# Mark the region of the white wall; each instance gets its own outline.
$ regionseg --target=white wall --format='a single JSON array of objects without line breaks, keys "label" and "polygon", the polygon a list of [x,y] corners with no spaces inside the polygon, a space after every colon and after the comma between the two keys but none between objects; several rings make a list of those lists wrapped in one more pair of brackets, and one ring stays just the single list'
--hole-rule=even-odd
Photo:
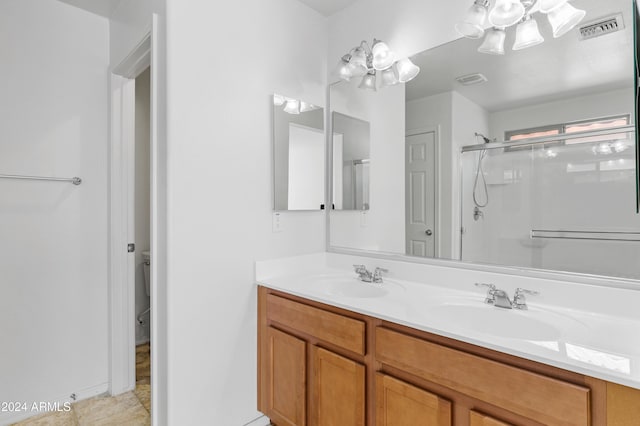
[{"label": "white wall", "polygon": [[[404,105],[404,87],[400,85],[385,88],[375,92],[367,91],[357,88],[358,81],[331,86],[331,106],[332,110],[370,123],[370,210],[365,212],[344,210],[331,212],[330,244],[334,246],[397,253],[405,253],[405,237],[404,148],[404,108],[393,108],[393,105]],[[346,135],[343,144],[348,145]]]},{"label": "white wall", "polygon": [[[136,317],[147,309],[151,302],[146,290],[142,252],[150,250],[150,126],[150,71],[149,69],[136,78],[135,89],[135,211],[135,242],[136,246],[135,259],[135,309]],[[144,326],[136,322],[136,343],[143,343],[149,341],[150,335],[150,315],[145,315],[141,318],[145,321]]]},{"label": "white wall", "polygon": [[[474,132],[488,134],[488,115],[487,111],[455,91],[451,91],[406,102],[406,128],[408,132],[430,128],[436,128],[438,132],[438,190],[439,196],[437,202],[439,218],[436,232],[440,234],[438,252],[440,258],[453,259],[460,259],[460,231],[461,227],[460,210],[461,170],[460,163],[461,147],[475,143]],[[465,173],[463,177],[468,180],[471,173]]]},{"label": "white wall", "polygon": [[325,217],[323,212],[300,212],[282,213],[283,233],[272,233],[271,125],[270,98],[272,93],[282,93],[320,105],[324,105],[327,34],[325,18],[295,0],[252,0],[226,3],[222,9],[216,1],[170,1],[167,8],[168,99],[168,255],[168,424],[200,424],[243,425],[259,415],[256,409],[256,290],[253,280],[254,260],[321,251],[325,248]]},{"label": "white wall", "polygon": [[[0,50],[2,54],[2,78],[0,82],[0,126],[3,135],[0,147],[0,173],[67,177],[78,176],[84,180],[79,187],[68,183],[0,180],[0,272],[0,318],[2,341],[0,352],[0,401],[57,401],[75,393],[81,398],[107,389],[107,200],[108,92],[109,29],[107,20],[55,0],[7,0],[0,3]],[[12,413],[2,412],[0,423],[7,422]]]}]

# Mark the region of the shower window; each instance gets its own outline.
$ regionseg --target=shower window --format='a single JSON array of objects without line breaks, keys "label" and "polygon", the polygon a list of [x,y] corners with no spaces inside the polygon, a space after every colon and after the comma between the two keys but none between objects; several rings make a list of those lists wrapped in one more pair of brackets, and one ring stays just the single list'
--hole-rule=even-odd
[{"label": "shower window", "polygon": [[[587,120],[551,125],[505,132],[505,141],[514,141],[536,137],[551,136],[566,133],[573,133],[611,128],[630,125],[630,115],[615,116],[597,119]],[[570,140],[565,142],[567,145],[574,144],[596,142],[600,140],[608,140],[616,135],[607,135],[605,136],[595,136]],[[626,137],[626,134],[620,134],[620,138]]]}]

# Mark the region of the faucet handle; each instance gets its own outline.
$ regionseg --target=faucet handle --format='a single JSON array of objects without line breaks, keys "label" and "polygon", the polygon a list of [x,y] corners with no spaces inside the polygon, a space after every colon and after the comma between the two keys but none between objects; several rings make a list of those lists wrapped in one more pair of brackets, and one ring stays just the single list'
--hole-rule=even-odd
[{"label": "faucet handle", "polygon": [[487,295],[484,302],[488,304],[494,304],[495,300],[495,295],[496,287],[494,284],[484,283],[475,283],[476,288],[477,287],[485,287],[489,290],[487,290]]},{"label": "faucet handle", "polygon": [[382,283],[382,273],[387,273],[389,272],[388,269],[377,267],[376,266],[373,277],[373,282],[376,283]]},{"label": "faucet handle", "polygon": [[355,264],[353,265],[355,272],[360,273],[362,271],[366,271],[366,267],[365,265],[361,265]]},{"label": "faucet handle", "polygon": [[513,304],[515,309],[525,310],[529,309],[526,304],[526,299],[525,294],[528,295],[536,296],[540,294],[539,292],[522,288],[517,288],[514,295]]}]

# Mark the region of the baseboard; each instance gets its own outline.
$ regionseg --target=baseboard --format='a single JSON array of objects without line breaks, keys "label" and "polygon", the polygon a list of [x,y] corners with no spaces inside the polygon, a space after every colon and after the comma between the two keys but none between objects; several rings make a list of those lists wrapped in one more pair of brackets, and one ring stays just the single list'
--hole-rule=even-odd
[{"label": "baseboard", "polygon": [[270,419],[265,416],[262,416],[258,418],[242,426],[267,426],[271,425]]},{"label": "baseboard", "polygon": [[46,410],[40,411],[39,407],[41,403],[47,404],[50,410],[58,410],[63,411],[65,408],[65,403],[69,404],[103,394],[106,394],[108,390],[108,382],[73,392],[75,399],[69,395],[50,398],[40,401],[13,401],[21,404],[26,403],[27,411],[0,412],[0,426],[6,426],[26,419],[33,416],[43,414]]}]

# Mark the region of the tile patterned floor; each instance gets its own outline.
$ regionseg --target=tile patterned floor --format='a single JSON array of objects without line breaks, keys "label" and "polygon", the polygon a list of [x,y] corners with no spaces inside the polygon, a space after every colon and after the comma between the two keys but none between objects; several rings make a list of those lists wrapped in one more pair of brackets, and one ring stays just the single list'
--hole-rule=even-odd
[{"label": "tile patterned floor", "polygon": [[149,343],[136,347],[136,390],[113,397],[99,396],[72,404],[72,409],[68,412],[59,412],[40,415],[15,424],[12,426],[119,426],[123,425],[132,426],[145,426],[150,425],[150,412],[151,408],[150,393],[150,350]]}]

